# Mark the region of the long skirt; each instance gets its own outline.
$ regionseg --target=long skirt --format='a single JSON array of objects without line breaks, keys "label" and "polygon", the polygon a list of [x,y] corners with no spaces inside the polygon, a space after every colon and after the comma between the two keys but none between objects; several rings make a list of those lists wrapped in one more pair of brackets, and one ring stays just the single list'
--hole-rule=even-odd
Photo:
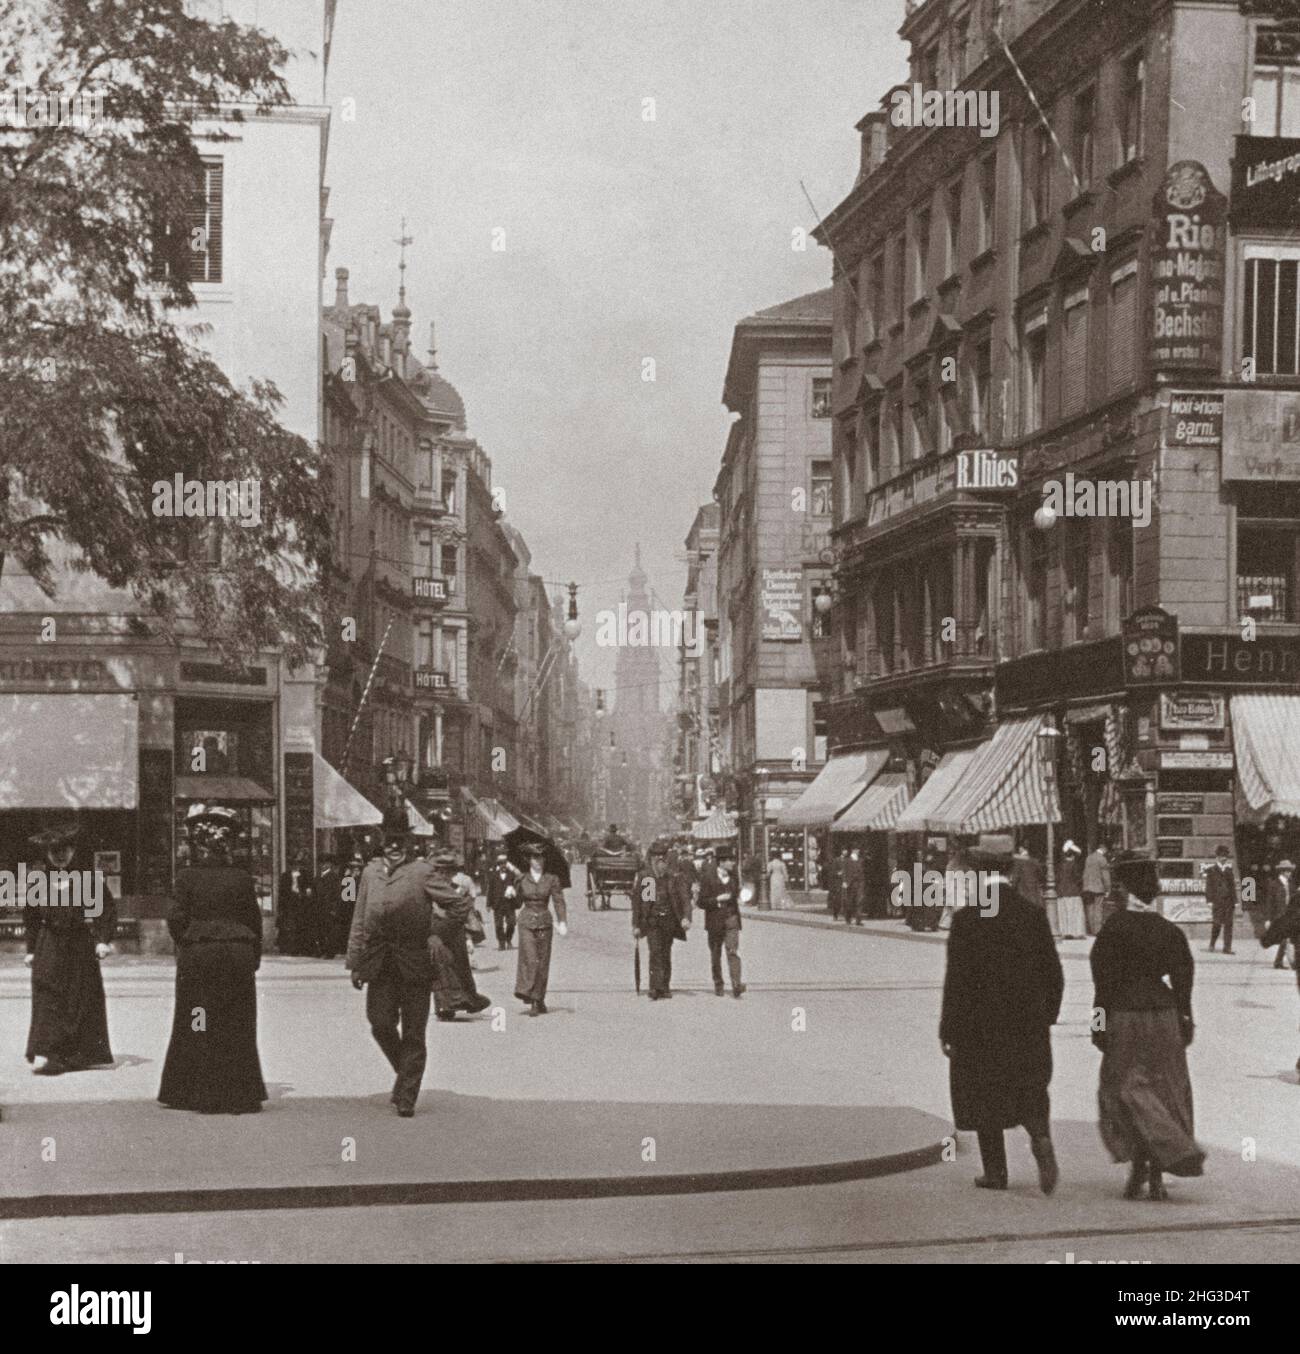
[{"label": "long skirt", "polygon": [[106,1002],[99,962],[95,954],[93,937],[85,925],[67,929],[40,928],[32,964],[32,1006],[26,1057],[29,1062],[40,1056],[80,1069],[113,1064],[106,1014]]},{"label": "long skirt", "polygon": [[536,929],[521,927],[518,932],[518,956],[515,994],[521,1001],[543,1001],[546,995],[553,934],[552,928]]},{"label": "long skirt", "polygon": [[1082,896],[1074,896],[1062,896],[1057,899],[1057,907],[1060,937],[1065,938],[1084,938],[1087,934],[1087,924]]},{"label": "long skirt", "polygon": [[212,940],[185,945],[178,951],[173,1025],[158,1098],[166,1106],[208,1113],[244,1113],[258,1111],[267,1097],[257,1048],[256,959],[254,947],[248,942]]},{"label": "long skirt", "polygon": [[432,989],[436,1011],[440,1013],[478,1009],[481,1005],[469,960],[464,926],[440,922],[431,935],[430,951],[434,972]]},{"label": "long skirt", "polygon": [[1107,1048],[1102,1062],[1099,1091],[1100,1133],[1115,1162],[1147,1159],[1160,1170],[1183,1176],[1200,1176],[1204,1154],[1195,1142],[1192,1090],[1177,1011],[1166,1009],[1111,1012],[1107,1030]]}]

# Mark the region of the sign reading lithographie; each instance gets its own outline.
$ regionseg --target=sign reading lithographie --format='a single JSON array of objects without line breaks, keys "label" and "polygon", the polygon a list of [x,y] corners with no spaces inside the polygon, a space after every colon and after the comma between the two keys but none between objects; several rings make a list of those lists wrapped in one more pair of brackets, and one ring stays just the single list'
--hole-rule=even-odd
[{"label": "sign reading lithographie", "polygon": [[1250,480],[1259,481],[1300,481],[1300,395],[1293,391],[1256,389],[1226,391],[1221,474],[1224,481]]},{"label": "sign reading lithographie", "polygon": [[173,888],[173,752],[169,749],[140,748],[139,806],[137,812],[137,857],[136,890],[140,894],[171,895]]},{"label": "sign reading lithographie", "polygon": [[1225,726],[1225,699],[1220,695],[1193,693],[1162,693],[1160,697],[1160,724],[1163,729],[1171,731],[1206,730],[1223,730]]},{"label": "sign reading lithographie", "polygon": [[1123,634],[1125,685],[1132,686],[1166,684],[1179,681],[1179,635],[1177,618],[1159,607],[1150,607],[1135,612],[1123,622]]},{"label": "sign reading lithographie", "polygon": [[1300,682],[1300,638],[1292,636],[1260,636],[1248,642],[1236,634],[1219,636],[1198,634],[1182,636],[1183,680],[1189,682],[1212,682],[1225,685],[1272,685],[1293,687]]},{"label": "sign reading lithographie", "polygon": [[803,611],[803,576],[801,570],[785,570],[763,569],[762,574],[762,593],[761,600],[763,619],[762,636],[763,640],[800,641],[803,633],[802,615]]},{"label": "sign reading lithographie", "polygon": [[1214,186],[1203,164],[1186,159],[1171,166],[1154,198],[1148,246],[1151,278],[1151,299],[1149,359],[1154,369],[1217,370],[1220,362],[1224,284],[1227,200]]},{"label": "sign reading lithographie", "polygon": [[1198,447],[1219,448],[1222,442],[1225,406],[1224,393],[1171,392],[1165,428],[1165,444],[1169,447]]},{"label": "sign reading lithographie", "polygon": [[98,659],[45,659],[21,658],[0,661],[0,688],[22,687],[37,685],[77,689],[83,686],[107,686],[117,688],[121,686],[104,662]]},{"label": "sign reading lithographie", "polygon": [[1230,217],[1234,228],[1288,226],[1300,224],[1300,139],[1262,136],[1239,135],[1235,142],[1230,200]]},{"label": "sign reading lithographie", "polygon": [[285,844],[285,860],[293,862],[301,852],[305,852],[312,863],[310,867],[314,874],[314,754],[310,752],[285,752],[284,757]]}]

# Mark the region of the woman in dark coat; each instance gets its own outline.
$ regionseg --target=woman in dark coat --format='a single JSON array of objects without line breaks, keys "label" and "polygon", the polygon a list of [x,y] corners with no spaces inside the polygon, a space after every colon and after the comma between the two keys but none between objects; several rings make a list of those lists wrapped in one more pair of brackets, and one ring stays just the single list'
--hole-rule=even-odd
[{"label": "woman in dark coat", "polygon": [[[1300,897],[1293,895],[1287,909],[1270,924],[1260,940],[1261,945],[1267,948],[1277,945],[1284,949],[1289,940],[1296,948],[1296,953],[1300,956]],[[1296,965],[1297,984],[1300,984],[1300,964]],[[1297,1059],[1296,1070],[1300,1074],[1300,1059]]]},{"label": "woman in dark coat", "polygon": [[984,1172],[975,1182],[980,1188],[1006,1190],[1008,1173],[1003,1131],[1022,1124],[1029,1134],[1043,1192],[1050,1194],[1056,1185],[1058,1170],[1050,1135],[1051,1028],[1058,1016],[1064,988],[1063,973],[1043,908],[1021,898],[1003,871],[1010,861],[1001,852],[971,850],[967,859],[996,890],[996,907],[968,906],[956,910],[949,937],[939,1041],[949,1059],[951,1098],[956,1129],[977,1132]]},{"label": "woman in dark coat", "polygon": [[490,998],[478,992],[470,965],[466,940],[466,927],[473,911],[473,899],[453,883],[451,876],[457,870],[459,862],[454,852],[445,848],[434,852],[430,861],[433,877],[429,890],[432,914],[430,926],[429,952],[433,967],[433,993],[437,1020],[455,1021],[458,1012],[477,1013],[491,1006]]},{"label": "woman in dark coat", "polygon": [[229,860],[238,820],[232,811],[213,808],[189,818],[190,838],[198,852],[200,863],[177,873],[175,901],[167,922],[177,953],[174,1019],[158,1100],[167,1107],[210,1113],[247,1113],[259,1111],[267,1096],[258,1057],[255,974],[261,963],[262,918],[251,873]]},{"label": "woman in dark coat", "polygon": [[1100,1132],[1115,1162],[1131,1162],[1125,1198],[1139,1198],[1145,1183],[1151,1200],[1167,1198],[1162,1175],[1201,1176],[1204,1154],[1194,1140],[1192,1091],[1185,1052],[1193,1037],[1191,1002],[1194,962],[1184,932],[1154,910],[1153,902],[1160,888],[1154,860],[1120,858],[1113,876],[1127,895],[1124,907],[1107,918],[1089,955],[1095,984],[1093,1042],[1103,1053],[1099,1090]]},{"label": "woman in dark coat", "polygon": [[557,930],[562,937],[567,935],[566,907],[563,890],[557,876],[544,871],[544,855],[539,850],[530,855],[530,871],[521,876],[517,889],[521,906],[518,921],[519,953],[514,996],[530,1006],[530,1015],[537,1016],[547,1012],[544,1000],[547,988],[553,928],[550,907],[554,905]]},{"label": "woman in dark coat", "polygon": [[[32,1011],[26,1053],[27,1062],[44,1061],[33,1069],[40,1076],[114,1064],[107,1024],[105,995],[98,961],[110,954],[116,913],[114,902],[100,879],[97,897],[101,906],[96,917],[94,904],[81,889],[80,906],[68,905],[75,898],[73,881],[51,879],[42,905],[34,905],[34,892],[30,878],[24,917],[27,959],[32,971]],[[74,815],[64,815],[48,828],[34,835],[29,841],[43,849],[48,870],[73,870],[78,826]]]}]

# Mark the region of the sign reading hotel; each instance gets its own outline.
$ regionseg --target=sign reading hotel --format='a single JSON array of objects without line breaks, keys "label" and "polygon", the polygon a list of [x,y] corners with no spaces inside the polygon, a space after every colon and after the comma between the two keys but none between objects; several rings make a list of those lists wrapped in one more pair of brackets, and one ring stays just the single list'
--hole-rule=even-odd
[{"label": "sign reading hotel", "polygon": [[1218,449],[1222,443],[1225,408],[1224,393],[1171,392],[1165,431],[1165,446],[1170,447],[1198,448],[1202,447]]},{"label": "sign reading hotel", "polygon": [[1300,395],[1293,391],[1257,389],[1226,391],[1221,478],[1226,481],[1300,481]]},{"label": "sign reading hotel", "polygon": [[1151,284],[1149,361],[1154,369],[1202,370],[1217,371],[1220,363],[1225,263],[1227,199],[1216,190],[1203,164],[1186,159],[1171,166],[1155,196],[1148,242]]},{"label": "sign reading hotel", "polygon": [[1131,614],[1123,623],[1123,640],[1125,683],[1129,686],[1168,684],[1178,681],[1180,672],[1178,623],[1176,617],[1158,607],[1149,607]]},{"label": "sign reading hotel", "polygon": [[414,672],[414,685],[417,690],[430,690],[444,692],[449,690],[448,674],[444,671],[427,668],[416,668]]},{"label": "sign reading hotel", "polygon": [[413,587],[413,599],[417,601],[445,604],[447,600],[446,579],[439,577],[416,577],[412,579]]},{"label": "sign reading hotel", "polygon": [[1243,135],[1236,137],[1231,188],[1230,218],[1235,229],[1300,225],[1300,139]]},{"label": "sign reading hotel", "polygon": [[803,608],[803,576],[801,570],[785,570],[763,569],[761,600],[763,618],[762,639],[777,641],[801,641],[803,632],[802,618]]},{"label": "sign reading hotel", "polygon": [[984,450],[963,450],[956,454],[956,488],[971,490],[1009,490],[1017,487],[1020,479],[1019,455],[1017,451]]}]

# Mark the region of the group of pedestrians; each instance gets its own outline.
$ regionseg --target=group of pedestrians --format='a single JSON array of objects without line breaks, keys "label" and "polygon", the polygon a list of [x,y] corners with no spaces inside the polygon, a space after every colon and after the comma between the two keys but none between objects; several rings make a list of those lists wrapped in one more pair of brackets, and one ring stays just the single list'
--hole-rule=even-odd
[{"label": "group of pedestrians", "polygon": [[831,860],[827,877],[828,902],[832,919],[842,920],[849,925],[859,924],[866,907],[866,861],[860,847],[842,848]]}]

